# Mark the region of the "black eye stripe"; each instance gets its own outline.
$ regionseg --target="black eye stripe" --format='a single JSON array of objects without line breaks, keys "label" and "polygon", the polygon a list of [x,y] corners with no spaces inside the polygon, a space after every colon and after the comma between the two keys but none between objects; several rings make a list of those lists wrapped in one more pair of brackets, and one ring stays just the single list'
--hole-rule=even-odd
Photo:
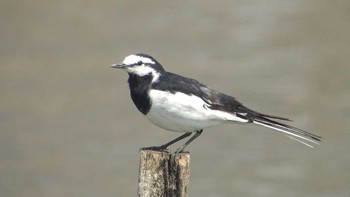
[{"label": "black eye stripe", "polygon": [[138,61],[137,64],[138,65],[142,65],[144,63],[142,61]]}]

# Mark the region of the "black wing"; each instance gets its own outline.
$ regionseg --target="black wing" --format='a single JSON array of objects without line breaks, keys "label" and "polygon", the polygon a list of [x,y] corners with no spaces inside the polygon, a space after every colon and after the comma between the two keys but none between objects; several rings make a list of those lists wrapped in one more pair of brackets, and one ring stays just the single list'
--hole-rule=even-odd
[{"label": "black wing", "polygon": [[202,92],[204,92],[206,96],[207,101],[210,105],[210,108],[229,112],[234,113],[238,117],[248,120],[248,122],[253,123],[269,128],[276,130],[285,134],[289,137],[308,146],[313,147],[306,142],[302,141],[303,140],[311,142],[317,144],[321,141],[321,137],[305,131],[289,125],[275,121],[274,119],[291,121],[289,119],[277,116],[270,115],[261,113],[250,109],[246,107],[235,99],[236,98],[221,93],[211,89],[205,86],[201,86]]},{"label": "black wing", "polygon": [[212,89],[201,83],[196,80],[178,75],[173,73],[166,73],[168,75],[162,76],[161,83],[155,83],[152,88],[167,91],[174,93],[180,91],[186,94],[191,95],[195,95],[203,99],[208,105],[210,109],[217,110],[225,111],[234,114],[240,118],[245,119],[249,122],[264,126],[281,132],[294,139],[309,146],[311,146],[304,142],[294,138],[295,137],[318,144],[319,141],[321,141],[321,137],[313,134],[288,125],[278,122],[272,119],[290,121],[289,119],[277,116],[265,114],[252,110],[246,107],[241,103],[231,96],[224,94]]},{"label": "black wing", "polygon": [[208,105],[210,109],[224,111],[235,114],[241,118],[246,119],[250,122],[252,122],[254,117],[263,116],[261,117],[283,120],[289,120],[289,119],[281,117],[264,114],[257,112],[246,107],[238,101],[233,97],[219,92],[210,88],[194,79],[189,78],[185,77],[169,72],[165,75],[161,76],[162,83],[154,83],[152,88],[170,92],[174,93],[178,91],[190,95],[195,95],[203,99]]}]

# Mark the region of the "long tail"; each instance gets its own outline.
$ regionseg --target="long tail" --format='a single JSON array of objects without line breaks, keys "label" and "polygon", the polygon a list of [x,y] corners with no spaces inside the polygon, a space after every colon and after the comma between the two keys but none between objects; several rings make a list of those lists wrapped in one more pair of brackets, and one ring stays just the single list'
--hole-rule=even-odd
[{"label": "long tail", "polygon": [[290,120],[285,118],[268,115],[258,113],[252,118],[252,122],[258,125],[261,125],[265,127],[273,129],[283,133],[288,137],[310,147],[313,147],[311,143],[313,143],[319,145],[321,140],[321,136],[316,135],[302,130],[276,121],[270,119]]}]

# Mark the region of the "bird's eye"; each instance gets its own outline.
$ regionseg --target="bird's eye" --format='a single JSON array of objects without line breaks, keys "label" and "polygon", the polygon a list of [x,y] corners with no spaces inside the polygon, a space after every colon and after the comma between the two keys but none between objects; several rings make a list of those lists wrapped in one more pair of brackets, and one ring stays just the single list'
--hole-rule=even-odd
[{"label": "bird's eye", "polygon": [[137,64],[138,65],[142,65],[144,63],[142,61],[138,61]]}]

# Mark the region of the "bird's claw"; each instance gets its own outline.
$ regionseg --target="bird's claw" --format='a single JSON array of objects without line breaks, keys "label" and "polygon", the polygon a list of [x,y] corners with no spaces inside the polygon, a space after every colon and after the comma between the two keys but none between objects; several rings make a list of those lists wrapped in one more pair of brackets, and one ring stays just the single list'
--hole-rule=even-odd
[{"label": "bird's claw", "polygon": [[166,146],[162,146],[164,145],[160,146],[154,146],[143,148],[141,149],[145,150],[160,151],[169,151]]}]

